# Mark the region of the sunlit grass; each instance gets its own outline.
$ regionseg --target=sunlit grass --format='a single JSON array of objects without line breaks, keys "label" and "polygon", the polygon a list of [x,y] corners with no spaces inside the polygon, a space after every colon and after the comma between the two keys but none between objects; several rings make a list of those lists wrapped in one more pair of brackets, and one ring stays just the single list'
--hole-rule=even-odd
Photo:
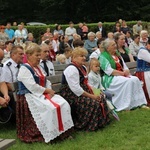
[{"label": "sunlit grass", "polygon": [[0,125],[0,138],[9,138],[16,139],[16,144],[15,144],[8,149],[11,150],[63,150],[149,150],[150,148],[150,119],[149,114],[150,116],[150,110],[137,109],[129,112],[120,112],[119,114],[120,120],[119,122],[113,119],[111,123],[106,127],[96,132],[88,132],[80,131],[74,133],[73,135],[74,139],[72,140],[65,140],[59,143],[51,145],[52,144],[38,143],[27,144],[25,143],[20,141],[16,136],[16,131],[15,127],[10,124],[2,125]]}]

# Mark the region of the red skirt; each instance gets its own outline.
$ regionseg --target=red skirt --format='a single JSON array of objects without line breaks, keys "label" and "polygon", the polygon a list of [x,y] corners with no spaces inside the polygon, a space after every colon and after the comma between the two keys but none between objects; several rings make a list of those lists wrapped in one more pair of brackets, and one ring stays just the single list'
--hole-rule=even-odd
[{"label": "red skirt", "polygon": [[135,74],[139,79],[139,80],[143,82],[143,88],[147,101],[148,104],[146,105],[150,106],[150,101],[149,96],[147,90],[145,81],[144,76],[144,72],[136,72]]}]

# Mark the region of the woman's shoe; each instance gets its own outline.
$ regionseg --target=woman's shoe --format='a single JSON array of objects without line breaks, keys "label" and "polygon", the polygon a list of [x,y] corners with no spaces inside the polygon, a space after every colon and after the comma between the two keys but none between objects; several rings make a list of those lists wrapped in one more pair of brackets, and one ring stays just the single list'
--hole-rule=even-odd
[{"label": "woman's shoe", "polygon": [[139,108],[145,109],[149,109],[150,111],[150,107],[146,106],[147,105],[143,105]]}]

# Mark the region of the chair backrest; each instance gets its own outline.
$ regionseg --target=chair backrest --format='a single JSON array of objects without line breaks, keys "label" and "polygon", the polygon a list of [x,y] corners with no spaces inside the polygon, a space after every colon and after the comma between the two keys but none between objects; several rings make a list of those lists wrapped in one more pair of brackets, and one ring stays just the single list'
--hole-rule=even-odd
[{"label": "chair backrest", "polygon": [[131,75],[134,75],[136,71],[137,66],[137,62],[136,61],[134,62],[126,62],[126,64],[130,71]]}]

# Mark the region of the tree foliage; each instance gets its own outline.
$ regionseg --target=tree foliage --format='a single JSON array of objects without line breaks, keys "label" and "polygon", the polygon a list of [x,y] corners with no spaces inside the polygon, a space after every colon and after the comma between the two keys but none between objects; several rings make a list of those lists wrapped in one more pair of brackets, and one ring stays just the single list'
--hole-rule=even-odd
[{"label": "tree foliage", "polygon": [[84,21],[88,23],[101,21],[106,22],[110,22],[115,21],[121,18],[127,20],[139,20],[149,21],[150,16],[148,12],[150,11],[150,7],[149,0],[144,0],[138,1],[132,0],[124,1],[112,0],[114,1],[108,0],[91,0],[93,1],[87,0],[38,0],[40,1],[32,0],[27,0],[23,1],[15,0],[10,0],[4,1],[0,0],[0,14],[1,18],[0,23],[12,22],[15,21],[19,22],[23,21],[26,22],[33,21],[37,21],[44,22],[49,24],[58,23],[67,23],[71,20],[76,23],[81,22],[79,21]]}]

